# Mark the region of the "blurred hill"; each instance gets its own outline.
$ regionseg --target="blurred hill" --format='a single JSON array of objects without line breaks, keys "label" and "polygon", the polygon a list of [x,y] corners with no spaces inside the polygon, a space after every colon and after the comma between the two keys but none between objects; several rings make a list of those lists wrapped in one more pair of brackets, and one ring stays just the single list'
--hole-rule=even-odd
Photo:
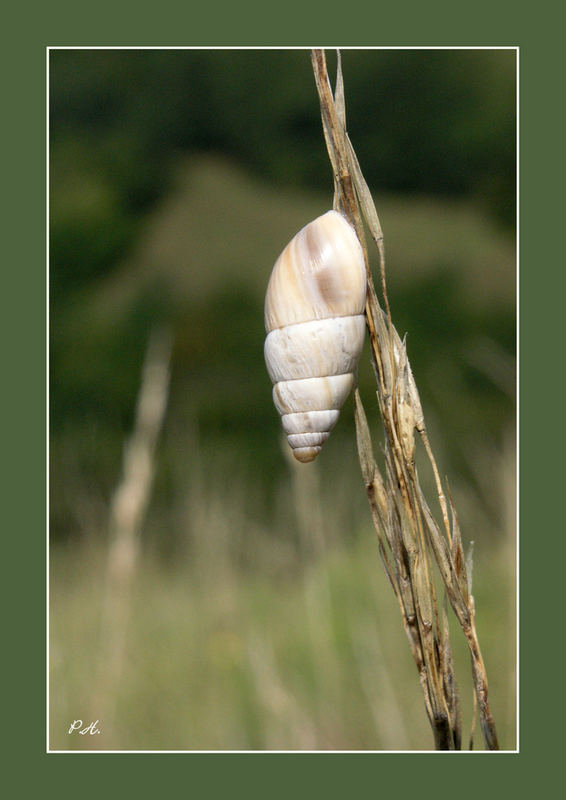
[{"label": "blurred hill", "polygon": [[[106,274],[65,296],[65,303],[56,304],[51,319],[51,414],[53,447],[54,533],[69,531],[69,512],[59,508],[58,479],[66,483],[64,463],[57,456],[58,443],[77,437],[80,442],[71,469],[108,493],[117,477],[121,444],[130,429],[143,354],[151,324],[165,320],[173,325],[175,341],[172,392],[168,421],[170,427],[190,425],[213,449],[238,452],[240,460],[265,481],[274,480],[283,467],[277,444],[280,423],[272,407],[270,386],[263,363],[263,295],[273,260],[295,231],[328,208],[329,197],[288,188],[281,190],[251,176],[222,157],[201,156],[179,161],[171,179],[171,190],[147,217],[130,254]],[[409,351],[429,416],[438,414],[448,435],[447,455],[452,467],[465,468],[461,458],[468,440],[497,440],[513,405],[514,291],[514,245],[509,236],[480,215],[470,201],[382,196],[377,199],[387,239],[391,299],[398,329],[408,333]],[[360,368],[361,386],[371,393],[372,377],[367,363]],[[345,423],[332,435],[335,439],[352,433]]]},{"label": "blurred hill", "polygon": [[[52,281],[61,291],[109,268],[134,240],[139,219],[169,187],[171,159],[181,151],[219,151],[238,161],[246,170],[280,186],[328,190],[328,161],[321,137],[318,104],[307,50],[52,50],[50,61],[50,126],[52,181]],[[513,51],[420,50],[413,51],[351,50],[343,53],[350,133],[369,184],[375,191],[473,198],[488,214],[510,227],[515,217],[515,55]]]}]

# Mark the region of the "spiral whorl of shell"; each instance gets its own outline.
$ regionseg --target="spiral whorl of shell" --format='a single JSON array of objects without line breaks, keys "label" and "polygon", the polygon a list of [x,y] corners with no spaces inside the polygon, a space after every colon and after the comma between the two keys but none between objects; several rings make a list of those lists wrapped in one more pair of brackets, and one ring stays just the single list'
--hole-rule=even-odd
[{"label": "spiral whorl of shell", "polygon": [[366,273],[362,248],[352,227],[338,212],[329,211],[304,227],[284,249],[274,266],[267,289],[265,304],[265,322],[267,334],[264,351],[268,371],[273,384],[273,399],[295,458],[303,463],[314,460],[338,419],[339,412],[354,383],[354,374],[363,345],[365,326]]}]

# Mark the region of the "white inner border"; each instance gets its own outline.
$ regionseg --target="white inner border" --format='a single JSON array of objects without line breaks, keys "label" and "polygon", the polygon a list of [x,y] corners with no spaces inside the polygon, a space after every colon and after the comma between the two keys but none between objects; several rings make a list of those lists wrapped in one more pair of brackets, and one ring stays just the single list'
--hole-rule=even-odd
[{"label": "white inner border", "polygon": [[516,46],[425,46],[341,47],[337,45],[328,45],[319,49],[330,50],[514,50],[516,54],[516,371],[516,469],[515,482],[516,504],[516,562],[515,569],[516,591],[515,609],[516,619],[516,749],[495,751],[476,750],[470,751],[399,750],[252,750],[49,750],[50,725],[49,665],[50,660],[49,591],[49,421],[49,268],[49,120],[49,55],[51,50],[278,50],[310,50],[312,47],[292,46],[243,47],[235,46],[218,47],[212,46],[177,47],[161,46],[138,47],[134,46],[47,46],[46,51],[46,643],[46,754],[89,754],[152,753],[158,754],[171,753],[193,754],[206,753],[241,753],[251,755],[259,755],[272,753],[289,754],[329,753],[342,754],[354,753],[367,754],[381,754],[396,753],[449,755],[454,752],[461,754],[520,753],[519,718],[519,531],[519,420],[520,416],[519,401],[520,370],[519,293],[519,193],[520,189],[519,162],[519,130],[520,126],[519,103],[519,74],[520,48]]}]

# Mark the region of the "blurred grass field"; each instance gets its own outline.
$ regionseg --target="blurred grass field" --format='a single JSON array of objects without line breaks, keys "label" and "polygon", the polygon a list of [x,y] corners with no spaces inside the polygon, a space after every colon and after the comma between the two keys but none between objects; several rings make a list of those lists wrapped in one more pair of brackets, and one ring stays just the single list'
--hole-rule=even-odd
[{"label": "blurred grass field", "polygon": [[[232,479],[228,495],[212,481],[187,480],[185,506],[179,517],[178,535],[187,537],[186,553],[172,564],[163,564],[148,547],[135,576],[122,675],[117,691],[103,703],[114,723],[110,730],[100,718],[101,736],[68,736],[67,730],[73,719],[99,719],[100,707],[94,699],[101,644],[101,610],[105,590],[106,552],[92,540],[79,547],[55,549],[51,562],[51,745],[52,749],[249,750],[432,750],[432,740],[414,667],[392,593],[380,566],[374,533],[363,506],[354,511],[337,495],[336,485],[345,496],[356,466],[352,459],[349,472],[322,487],[317,463],[306,478],[297,466],[282,487],[281,510],[291,502],[296,513],[279,513],[271,523],[279,531],[266,529],[245,513],[246,485],[241,476]],[[490,680],[491,699],[502,749],[515,748],[514,523],[512,489],[513,452],[511,444],[505,452],[494,454],[485,478],[493,495],[507,496],[508,514],[500,519],[501,529],[487,531],[474,552],[474,592],[478,613],[478,628]],[[453,626],[453,643],[465,721],[464,740],[469,738],[472,694],[467,648],[457,624]],[[468,527],[486,526],[481,514],[471,511],[478,499],[459,495]],[[355,518],[355,531],[344,526],[346,516]],[[282,536],[290,525],[295,540],[291,543]],[[482,748],[480,734],[476,730],[476,747]]]},{"label": "blurred grass field", "polygon": [[[356,458],[350,399],[320,461],[306,468],[290,466],[282,452],[279,428],[263,366],[262,297],[274,252],[303,222],[321,212],[327,199],[302,192],[276,192],[221,159],[207,157],[179,162],[175,188],[150,217],[131,257],[56,317],[73,345],[59,354],[89,404],[128,409],[112,430],[90,414],[57,427],[51,443],[52,519],[71,526],[72,536],[54,542],[51,553],[51,748],[56,749],[430,749],[432,743],[418,682],[394,599],[382,570]],[[424,387],[425,411],[442,468],[448,472],[465,539],[475,541],[474,587],[479,629],[502,748],[515,747],[515,621],[513,359],[495,333],[477,330],[477,321],[501,310],[513,318],[513,244],[469,204],[384,196],[378,202],[387,236],[394,317],[405,319],[417,382]],[[120,478],[122,447],[130,429],[146,336],[139,335],[136,359],[108,381],[103,373],[120,353],[130,320],[143,313],[148,294],[156,305],[172,300],[175,339],[170,402],[157,454],[154,496],[143,529],[141,561],[135,575],[121,678],[111,697],[103,698],[111,725],[100,719],[101,736],[85,737],[66,733],[73,719],[98,719],[96,685],[100,664],[109,500]],[[432,357],[415,342],[422,321],[397,314],[396,302],[441,277],[472,321]],[[455,627],[456,659],[468,736],[472,695],[465,644]],[[478,408],[462,370],[479,370],[471,355],[478,350],[486,365]],[[366,356],[359,374],[378,443],[377,409],[371,402],[371,376]],[[447,312],[442,299],[432,318]],[[454,368],[454,347],[462,361]],[[435,305],[434,293],[423,301]]]}]

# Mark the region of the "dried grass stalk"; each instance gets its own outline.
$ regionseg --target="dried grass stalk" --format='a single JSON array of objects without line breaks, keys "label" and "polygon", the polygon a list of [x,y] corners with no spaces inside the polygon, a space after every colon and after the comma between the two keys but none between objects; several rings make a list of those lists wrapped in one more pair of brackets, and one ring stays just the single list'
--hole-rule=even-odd
[{"label": "dried grass stalk", "polygon": [[124,449],[123,475],[110,504],[108,554],[106,572],[106,583],[102,609],[98,671],[93,696],[93,711],[103,722],[106,735],[112,736],[116,701],[124,664],[129,612],[134,576],[140,553],[140,533],[151,493],[154,471],[155,450],[162,426],[168,400],[170,361],[172,342],[170,330],[161,328],[152,330],[146,352],[136,409],[134,429]]},{"label": "dried grass stalk", "polygon": [[[336,89],[333,95],[328,76],[324,51],[312,50],[312,63],[320,102],[324,134],[334,176],[334,208],[346,216],[355,228],[364,252],[368,282],[366,315],[371,347],[371,357],[377,385],[377,396],[384,432],[384,464],[381,472],[375,459],[366,415],[357,388],[354,397],[358,450],[362,474],[377,535],[380,555],[387,575],[397,599],[424,696],[426,710],[437,750],[459,750],[462,746],[462,727],[459,699],[450,644],[446,596],[465,635],[470,651],[476,706],[486,747],[491,750],[498,749],[496,732],[488,701],[487,677],[475,628],[474,600],[471,591],[471,562],[464,555],[457,515],[451,500],[447,503],[429,440],[418,391],[408,359],[405,345],[394,328],[387,295],[383,233],[373,201],[346,130],[345,98],[339,51],[338,56]],[[442,519],[442,526],[435,520],[420,485],[414,459],[416,430],[419,434],[434,475]],[[384,309],[380,306],[370,270],[363,222],[378,249]],[[437,600],[433,569],[439,571],[446,594],[441,608]]]}]

